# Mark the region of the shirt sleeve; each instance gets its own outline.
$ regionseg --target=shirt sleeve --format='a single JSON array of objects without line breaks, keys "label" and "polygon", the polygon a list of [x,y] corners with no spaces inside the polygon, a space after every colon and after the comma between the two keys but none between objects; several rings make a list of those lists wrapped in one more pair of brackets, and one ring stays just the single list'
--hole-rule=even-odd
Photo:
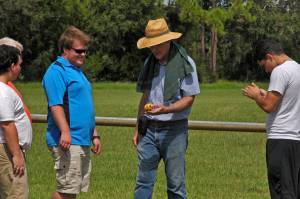
[{"label": "shirt sleeve", "polygon": [[0,98],[1,103],[0,104],[0,120],[1,122],[6,121],[14,121],[14,104],[12,99],[8,97],[2,97],[4,98]]},{"label": "shirt sleeve", "polygon": [[53,68],[49,68],[49,69],[46,73],[43,79],[42,84],[44,88],[46,96],[47,96],[48,104],[49,107],[57,105],[63,105],[63,100],[66,90],[66,81],[63,76],[62,71]]},{"label": "shirt sleeve", "polygon": [[199,84],[198,79],[196,68],[196,66],[193,60],[189,57],[188,56],[189,61],[192,66],[194,70],[193,72],[189,74],[182,80],[181,85],[181,89],[183,96],[190,96],[199,94],[200,92]]},{"label": "shirt sleeve", "polygon": [[289,78],[287,72],[283,70],[279,70],[275,68],[272,72],[271,74],[269,86],[268,91],[276,91],[283,95],[288,84],[288,82]]}]

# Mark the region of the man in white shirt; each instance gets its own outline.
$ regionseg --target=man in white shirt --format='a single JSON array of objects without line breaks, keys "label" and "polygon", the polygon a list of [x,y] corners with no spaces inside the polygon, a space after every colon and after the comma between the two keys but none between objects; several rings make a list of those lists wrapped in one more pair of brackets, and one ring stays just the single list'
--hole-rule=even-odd
[{"label": "man in white shirt", "polygon": [[255,57],[259,65],[264,68],[266,72],[271,74],[268,91],[261,89],[253,83],[247,86],[243,90],[243,94],[248,97],[254,100],[261,109],[268,113],[268,118],[266,123],[267,131],[266,157],[267,163],[269,187],[272,199],[296,199],[300,198],[300,114],[300,65],[285,54],[284,50],[278,42],[270,40],[264,40],[257,43],[255,47]]},{"label": "man in white shirt", "polygon": [[7,198],[28,199],[28,183],[24,153],[30,147],[32,139],[32,129],[30,121],[25,112],[23,103],[21,99],[12,88],[7,85],[8,81],[15,81],[20,73],[22,60],[20,52],[17,48],[5,45],[0,45],[0,120],[0,198]]}]

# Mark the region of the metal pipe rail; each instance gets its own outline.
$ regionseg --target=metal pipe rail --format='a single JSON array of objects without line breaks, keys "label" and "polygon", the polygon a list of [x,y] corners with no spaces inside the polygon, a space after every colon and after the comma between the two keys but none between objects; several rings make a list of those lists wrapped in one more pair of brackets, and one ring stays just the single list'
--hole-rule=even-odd
[{"label": "metal pipe rail", "polygon": [[[257,132],[261,133],[266,131],[264,123],[258,123],[236,122],[231,122],[209,121],[201,121],[189,120],[188,124],[188,128],[192,130],[202,130],[223,131],[228,131],[249,132]],[[97,117],[95,118],[96,122],[96,125],[103,126],[114,126],[131,127],[135,127],[136,123],[136,119],[134,118],[126,118],[106,117]],[[33,123],[46,123],[47,120],[47,116],[42,114],[33,114],[31,115]]]}]

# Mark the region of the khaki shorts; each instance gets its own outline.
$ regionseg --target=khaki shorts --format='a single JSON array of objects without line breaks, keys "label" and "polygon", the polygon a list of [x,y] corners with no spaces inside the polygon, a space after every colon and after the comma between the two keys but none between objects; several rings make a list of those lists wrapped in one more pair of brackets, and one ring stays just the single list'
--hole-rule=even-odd
[{"label": "khaki shorts", "polygon": [[71,145],[69,150],[63,150],[59,147],[54,147],[50,149],[52,152],[52,156],[54,160],[54,169],[56,170],[57,192],[61,193],[72,194],[77,194],[81,192],[87,192],[89,186],[91,169],[90,151],[90,147],[84,147],[76,145]]},{"label": "khaki shorts", "polygon": [[0,198],[3,199],[28,199],[29,190],[28,185],[28,181],[26,168],[25,167],[25,172],[23,176],[21,177],[16,177],[13,173],[13,169],[12,156],[7,147],[6,144],[0,144]]}]

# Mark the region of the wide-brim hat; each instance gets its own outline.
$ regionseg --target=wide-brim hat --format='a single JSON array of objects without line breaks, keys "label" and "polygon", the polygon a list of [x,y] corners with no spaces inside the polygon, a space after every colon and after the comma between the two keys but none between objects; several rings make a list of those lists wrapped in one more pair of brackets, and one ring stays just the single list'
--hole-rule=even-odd
[{"label": "wide-brim hat", "polygon": [[147,25],[145,29],[145,37],[139,39],[137,43],[138,50],[139,49],[140,49],[153,46],[181,37],[182,33],[176,32],[172,32],[170,31],[166,22],[164,18],[160,18],[160,19],[153,20],[149,20]]}]

